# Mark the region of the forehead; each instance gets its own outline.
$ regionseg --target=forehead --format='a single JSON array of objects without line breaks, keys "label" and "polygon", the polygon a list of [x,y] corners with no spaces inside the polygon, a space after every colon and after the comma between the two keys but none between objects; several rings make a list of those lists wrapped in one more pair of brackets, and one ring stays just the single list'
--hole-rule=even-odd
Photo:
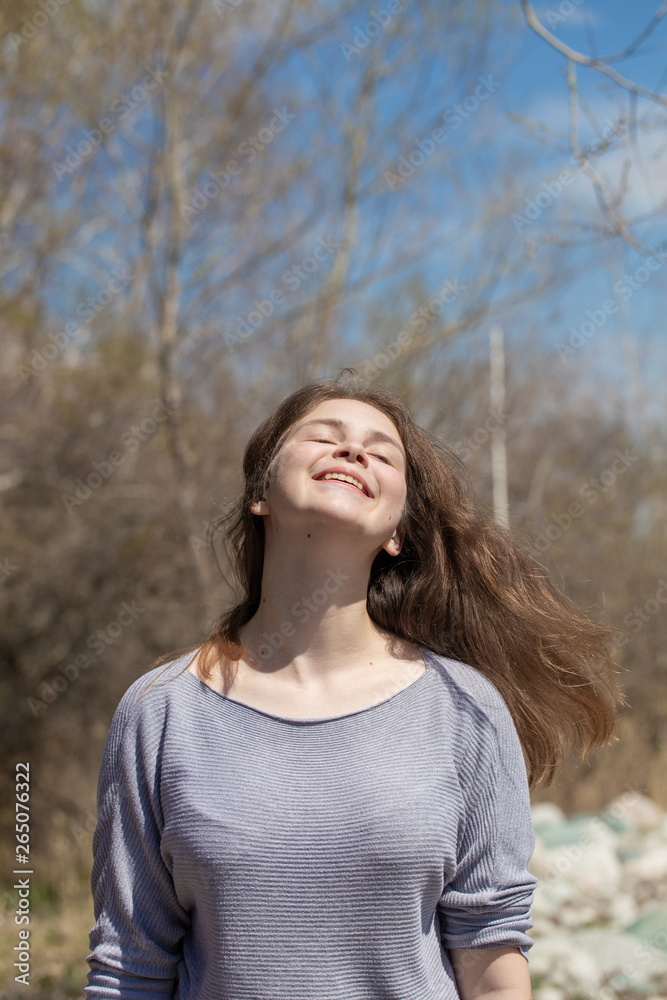
[{"label": "forehead", "polygon": [[353,431],[362,438],[371,437],[376,433],[380,438],[388,437],[403,450],[400,434],[395,424],[384,412],[369,404],[359,400],[343,399],[334,399],[323,402],[296,421],[291,434],[297,433],[301,427],[319,419],[341,421],[349,431]]}]

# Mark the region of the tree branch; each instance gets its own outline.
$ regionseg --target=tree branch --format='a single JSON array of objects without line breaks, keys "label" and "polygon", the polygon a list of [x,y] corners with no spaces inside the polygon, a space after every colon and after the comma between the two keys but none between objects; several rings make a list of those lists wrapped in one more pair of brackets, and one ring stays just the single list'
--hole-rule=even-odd
[{"label": "tree branch", "polygon": [[[623,88],[667,108],[667,97],[641,86],[624,77],[607,65],[603,59],[588,57],[562,42],[544,27],[538,19],[529,0],[520,0],[528,26],[552,47],[563,55],[570,61],[595,70],[605,75]],[[653,19],[662,18],[667,10],[663,11],[664,3]],[[631,44],[636,47],[644,40],[640,35],[640,40]],[[617,60],[620,56],[610,57]]]}]

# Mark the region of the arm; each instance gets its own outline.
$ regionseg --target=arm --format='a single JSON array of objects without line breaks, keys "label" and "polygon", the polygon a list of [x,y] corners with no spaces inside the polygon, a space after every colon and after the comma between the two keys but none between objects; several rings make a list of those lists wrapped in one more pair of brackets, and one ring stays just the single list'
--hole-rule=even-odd
[{"label": "arm", "polygon": [[98,782],[98,820],[93,839],[94,860],[91,879],[96,923],[90,933],[91,952],[86,959],[90,967],[85,994],[88,1000],[118,997],[170,1000],[178,974],[178,964],[182,956],[182,940],[189,925],[189,915],[179,904],[170,873],[160,851],[163,820],[157,784],[161,723],[159,704],[152,703],[144,713],[136,707],[137,686],[133,685],[125,694],[115,714],[105,748]]},{"label": "arm", "polygon": [[471,950],[451,949],[450,955],[461,1000],[531,1000],[531,985],[527,961],[519,949],[510,947]]},{"label": "arm", "polygon": [[[443,947],[452,954],[475,951],[490,965],[493,956],[510,955],[502,963],[503,972],[511,963],[524,962],[523,977],[527,972],[527,952],[533,942],[526,932],[532,925],[531,902],[536,879],[528,869],[535,843],[531,819],[527,777],[519,740],[508,709],[498,693],[487,688],[475,692],[475,710],[471,711],[457,738],[459,748],[456,763],[461,793],[461,815],[456,850],[456,864],[438,904]],[[464,986],[476,999],[482,982],[489,981],[482,971],[474,978],[472,965],[468,974],[463,969]]]}]

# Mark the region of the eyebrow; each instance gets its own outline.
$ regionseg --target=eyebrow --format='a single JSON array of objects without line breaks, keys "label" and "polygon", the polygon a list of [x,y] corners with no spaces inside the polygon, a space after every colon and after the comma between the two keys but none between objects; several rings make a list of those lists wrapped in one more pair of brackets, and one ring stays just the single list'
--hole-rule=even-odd
[{"label": "eyebrow", "polygon": [[[343,430],[347,427],[346,422],[340,419],[331,417],[333,418],[314,418],[299,425],[295,430],[298,431],[314,424],[323,424],[339,430]],[[390,444],[399,450],[403,455],[403,448],[393,437],[377,429],[368,428],[365,433],[375,439]]]}]

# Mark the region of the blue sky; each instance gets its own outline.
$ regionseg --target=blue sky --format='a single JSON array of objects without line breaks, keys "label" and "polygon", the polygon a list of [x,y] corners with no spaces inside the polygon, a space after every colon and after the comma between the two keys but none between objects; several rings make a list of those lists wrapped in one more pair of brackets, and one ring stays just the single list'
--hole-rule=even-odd
[{"label": "blue sky", "polygon": [[[661,269],[634,288],[621,278],[625,273],[631,277],[644,264],[643,255],[620,242],[615,246],[610,265],[604,264],[566,294],[568,320],[578,327],[588,311],[597,311],[605,295],[613,294],[614,281],[621,280],[627,296],[624,311],[609,317],[604,327],[604,339],[599,336],[581,349],[581,354],[596,351],[597,369],[602,377],[625,376],[620,327],[632,328],[636,336],[642,375],[647,389],[657,393],[653,401],[665,414],[662,387],[667,369],[663,314],[667,277]],[[622,51],[649,22],[659,5],[643,0],[632,5],[619,1],[584,0],[583,4],[553,3],[537,7],[542,23],[549,26],[548,12],[552,13],[553,32],[560,40],[582,52],[604,56]],[[565,60],[525,26],[508,77],[508,85],[503,94],[507,109],[521,110],[537,122],[544,122],[559,130],[567,127],[567,92],[564,78]],[[644,159],[636,162],[629,174],[629,202],[639,210],[648,211],[667,195],[664,148],[664,126],[639,137]],[[619,73],[646,87],[667,92],[667,17],[636,54],[620,63],[613,64]],[[619,100],[628,102],[617,88],[589,69],[581,69],[577,75],[580,88],[601,122],[607,110],[612,116]],[[656,224],[649,223],[640,230],[644,242],[657,247],[667,236],[664,214]],[[639,99],[638,114],[667,119],[667,112]],[[583,176],[576,185],[579,196],[593,201]],[[610,178],[620,175],[619,154],[610,155],[614,166],[607,171]],[[595,134],[584,120],[582,130],[584,139]],[[574,11],[563,22],[559,18],[574,7]],[[606,350],[597,350],[598,342],[606,342]]]},{"label": "blue sky", "polygon": [[[424,39],[427,46],[420,64],[398,60],[374,112],[372,127],[377,137],[417,84],[417,101],[399,131],[382,137],[382,159],[366,157],[363,178],[369,193],[361,213],[349,281],[380,270],[404,246],[416,249],[402,271],[393,271],[344,309],[339,325],[347,363],[357,360],[365,329],[384,330],[370,322],[371,309],[384,308],[388,343],[396,337],[415,307],[407,287],[412,277],[420,280],[422,301],[447,279],[479,277],[489,256],[505,253],[521,261],[508,280],[520,303],[505,326],[508,343],[540,339],[548,363],[586,365],[593,384],[626,381],[627,336],[635,338],[641,373],[656,413],[665,413],[663,386],[667,372],[667,355],[662,327],[667,279],[667,266],[652,272],[634,288],[627,283],[644,263],[644,256],[618,240],[579,249],[555,248],[548,238],[561,234],[567,219],[599,220],[591,186],[564,146],[568,117],[565,60],[525,25],[518,0],[497,6],[503,28],[493,32],[488,55],[481,64],[482,75],[502,84],[461,129],[451,128],[444,146],[395,193],[387,187],[386,172],[430,133],[440,116],[468,94],[477,81],[463,79],[454,60],[447,66],[437,39]],[[334,97],[328,118],[313,107],[269,149],[267,166],[282,156],[312,155],[311,172],[318,181],[348,167],[345,141],[339,141],[340,111],[359,80],[369,50],[347,63],[339,47],[378,3],[336,24],[319,45],[277,72],[268,95],[272,104],[294,95],[296,78],[302,94],[327,93]],[[640,99],[637,113],[642,124],[634,146],[626,146],[627,129],[596,163],[610,183],[619,183],[625,157],[630,154],[627,203],[632,211],[653,216],[636,231],[647,246],[657,247],[667,240],[666,218],[657,211],[667,192],[664,145],[667,111]],[[647,25],[658,4],[557,0],[535,7],[542,21],[561,40],[583,51],[606,55],[620,51]],[[249,312],[255,295],[265,296],[280,283],[282,271],[310,252],[316,237],[336,232],[340,208],[331,202],[300,243],[269,264],[252,287],[225,288],[211,306],[210,319],[227,331]],[[581,142],[591,141],[605,122],[630,104],[627,95],[590,70],[579,72],[580,90],[595,121],[588,124],[582,114]],[[487,232],[475,232],[486,202],[505,197],[508,180],[512,183],[514,212],[519,215],[568,167],[572,174],[570,185],[518,233],[509,206]],[[637,54],[616,66],[619,72],[649,87],[667,85],[667,18]],[[205,212],[206,243],[199,243],[185,265],[190,274],[205,254],[222,253],[220,279],[225,277],[224,245],[228,235],[221,199],[214,199]],[[91,213],[117,211],[104,152],[96,156],[89,204]],[[562,266],[566,272],[542,298],[522,308],[520,289],[540,270]],[[259,220],[268,233],[309,208],[296,187],[287,211],[284,204]],[[60,289],[76,303],[86,294],[75,287],[98,291],[95,279],[65,264]],[[95,237],[96,251],[103,266],[114,256],[127,260],[128,247],[112,229]],[[483,323],[447,350],[472,354],[485,349],[488,328]],[[604,323],[565,361],[562,347],[593,315]],[[522,116],[551,130],[560,149],[544,144],[514,116]],[[136,132],[147,136],[155,126],[153,106],[148,100],[137,117]],[[124,153],[127,172],[138,168],[137,155],[118,130],[117,140]],[[627,291],[614,314],[601,312],[619,284]],[[70,178],[57,185],[58,205],[67,205]],[[309,297],[324,277],[324,269],[301,289]],[[248,363],[238,355],[239,372],[264,361],[251,353]],[[72,120],[71,142],[81,138],[82,122]],[[331,134],[319,150],[317,135],[322,123]],[[427,222],[433,245],[420,245],[422,229]],[[72,319],[72,302],[62,301],[62,320]],[[404,0],[405,18],[423,13]],[[52,304],[59,300],[57,285],[44,292]],[[297,294],[286,302],[285,312],[299,303]],[[331,167],[330,152],[340,153],[340,162]],[[203,177],[219,163],[204,162]],[[384,219],[386,223],[380,242],[374,236]],[[459,298],[449,315],[466,304]],[[232,7],[227,27],[233,29]]]},{"label": "blue sky", "polygon": [[[513,252],[534,239],[571,271],[569,279],[508,323],[507,337],[525,341],[532,323],[552,362],[589,366],[593,382],[627,381],[627,359],[635,349],[654,412],[665,415],[662,388],[667,369],[667,359],[660,325],[667,282],[667,266],[647,271],[644,254],[616,239],[599,246],[555,250],[545,247],[545,237],[564,234],[561,223],[566,216],[595,224],[601,220],[590,183],[565,147],[569,117],[564,58],[526,26],[518,2],[500,9],[514,17],[514,26],[503,25],[484,65],[484,73],[502,82],[496,93],[451,139],[445,156],[432,158],[402,189],[408,208],[397,210],[395,231],[410,241],[415,219],[431,204],[440,217],[444,243],[414,269],[434,291],[447,273],[466,278],[464,258],[457,245],[445,249],[447,228],[457,229],[465,217],[474,225],[480,190],[497,182],[498,198],[503,194],[499,165],[516,160],[516,214],[525,211],[525,200],[543,196],[544,184],[555,184],[559,170],[569,169],[569,187],[519,233],[509,217],[499,220],[493,231]],[[630,157],[625,206],[631,215],[648,212],[652,217],[634,230],[646,247],[661,248],[667,234],[664,215],[655,212],[667,194],[664,147],[667,112],[640,98],[636,111],[641,126],[633,146],[627,147],[628,128],[621,125],[613,144],[595,164],[600,176],[614,188],[623,176],[623,160]],[[621,52],[646,27],[657,7],[652,3],[627,4],[564,0],[535,8],[541,20],[562,41],[583,52],[605,56]],[[595,71],[582,68],[577,71],[582,103],[579,134],[582,145],[611,132],[611,127],[630,106],[629,95]],[[464,97],[434,59],[434,72],[426,75],[421,105],[397,139],[394,165],[430,133],[435,112]],[[617,71],[646,87],[666,89],[667,18],[635,55],[614,65]],[[485,349],[486,328],[471,332],[450,350],[462,354]],[[464,205],[448,181],[448,166],[453,165],[466,175],[468,197]],[[543,144],[529,128],[514,121],[518,115],[554,133],[552,146]],[[396,297],[396,312],[402,319],[400,294],[388,278],[379,297]],[[600,325],[591,338],[582,334],[596,318]],[[394,195],[386,192],[387,211],[396,210]],[[349,341],[357,336],[352,321]]]},{"label": "blue sky", "polygon": [[[667,366],[663,319],[667,277],[667,266],[648,273],[644,254],[618,240],[595,249],[560,249],[563,260],[581,269],[581,275],[559,288],[556,298],[531,304],[530,315],[555,363],[586,365],[593,384],[629,383],[628,372],[635,351],[648,400],[648,412],[665,418],[664,384]],[[590,184],[566,152],[541,144],[529,130],[509,118],[519,114],[565,138],[568,125],[568,93],[565,77],[566,61],[521,21],[502,38],[502,51],[495,52],[493,69],[504,82],[488,111],[498,123],[494,140],[480,153],[492,173],[495,164],[512,149],[525,153],[518,186],[524,191],[516,207],[520,214],[527,198],[534,199],[561,169],[569,167],[575,176],[564,194],[543,210],[539,219],[518,233],[508,226],[507,240],[544,239],[545,229],[557,232],[557,220],[563,211],[595,216],[595,199]],[[630,154],[627,205],[635,212],[651,212],[654,217],[635,230],[647,247],[660,247],[667,236],[664,213],[657,216],[654,211],[667,194],[667,172],[665,168],[665,127],[667,111],[639,98],[636,111],[640,120],[652,119],[651,130],[638,134],[637,143],[629,152],[625,144],[626,131],[597,164],[606,179],[616,185],[621,175],[623,158]],[[577,5],[567,0],[535,7],[540,19],[560,40],[584,53],[606,56],[622,51],[647,25],[658,5],[644,2],[633,4],[587,0]],[[595,123],[580,115],[580,142],[592,141],[601,128],[631,103],[628,95],[596,72],[580,68],[577,82]],[[667,92],[667,17],[635,55],[613,66],[618,72],[643,86]],[[457,353],[486,347],[486,330],[479,330],[456,348]],[[526,338],[526,327],[516,324],[516,342]],[[604,313],[603,302],[615,302],[615,312]],[[510,345],[514,336],[511,322],[505,331]],[[591,321],[600,324],[590,337]]]}]

